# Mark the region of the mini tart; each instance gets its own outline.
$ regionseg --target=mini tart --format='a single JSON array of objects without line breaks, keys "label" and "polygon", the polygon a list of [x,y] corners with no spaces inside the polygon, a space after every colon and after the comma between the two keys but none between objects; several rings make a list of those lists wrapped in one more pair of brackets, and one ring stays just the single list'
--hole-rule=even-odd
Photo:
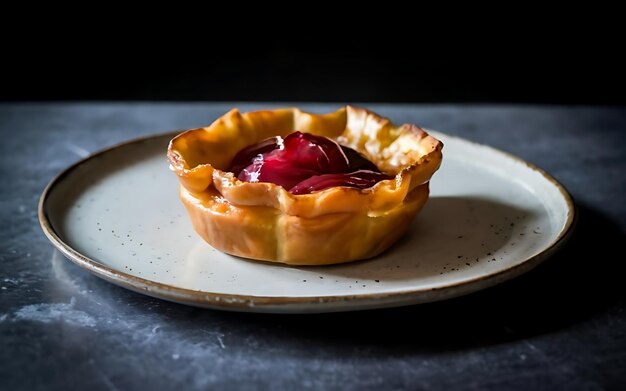
[{"label": "mini tart", "polygon": [[[180,196],[188,212],[195,230],[206,241],[218,250],[240,257],[298,265],[326,265],[374,257],[383,252],[408,230],[410,223],[429,198],[429,179],[439,167],[442,159],[442,143],[415,125],[394,126],[389,120],[367,110],[348,106],[333,113],[316,115],[294,108],[241,113],[235,108],[207,127],[189,130],[175,137],[169,144],[168,157],[171,167],[180,179]],[[285,136],[297,130],[328,137],[363,154],[383,172],[396,177],[379,182],[371,188],[334,187],[310,194],[294,195],[282,187],[271,183],[251,183],[239,181],[228,169],[235,154],[243,148],[275,135]]]}]

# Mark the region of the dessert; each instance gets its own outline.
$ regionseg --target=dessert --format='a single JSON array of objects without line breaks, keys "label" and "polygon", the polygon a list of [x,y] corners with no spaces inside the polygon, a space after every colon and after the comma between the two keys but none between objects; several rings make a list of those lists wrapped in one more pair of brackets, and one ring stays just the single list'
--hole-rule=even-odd
[{"label": "dessert", "polygon": [[253,259],[303,265],[332,264],[373,257],[384,251],[405,233],[414,217],[427,201],[429,180],[441,163],[442,143],[414,125],[395,126],[388,120],[366,110],[349,106],[330,114],[318,115],[307,113],[294,108],[244,113],[232,110],[207,127],[187,131],[177,136],[169,143],[168,156],[172,170],[178,175],[180,182],[180,196],[199,235],[215,248],[230,254]]}]

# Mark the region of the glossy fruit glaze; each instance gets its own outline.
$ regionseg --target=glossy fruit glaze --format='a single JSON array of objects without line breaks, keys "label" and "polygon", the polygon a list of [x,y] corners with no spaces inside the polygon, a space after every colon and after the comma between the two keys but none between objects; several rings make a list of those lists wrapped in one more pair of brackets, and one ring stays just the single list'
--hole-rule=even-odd
[{"label": "glossy fruit glaze", "polygon": [[244,148],[237,153],[232,162],[230,170],[242,181],[249,182],[269,182],[282,186],[294,195],[307,194],[323,190],[331,187],[344,186],[365,189],[373,186],[378,182],[392,177],[383,173],[371,162],[355,150],[341,145],[329,138],[296,131],[283,138],[279,136],[270,138]]}]

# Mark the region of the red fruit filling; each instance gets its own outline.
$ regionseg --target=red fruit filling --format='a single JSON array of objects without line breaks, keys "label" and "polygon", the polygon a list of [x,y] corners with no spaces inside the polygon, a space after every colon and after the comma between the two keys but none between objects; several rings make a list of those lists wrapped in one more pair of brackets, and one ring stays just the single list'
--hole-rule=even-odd
[{"label": "red fruit filling", "polygon": [[328,138],[296,131],[283,139],[279,136],[270,138],[245,148],[238,152],[232,161],[230,170],[242,181],[249,182],[269,182],[282,186],[293,194],[307,194],[332,187],[343,186],[363,189],[371,187],[378,182],[393,177],[382,173],[375,165],[353,149],[343,146]]}]

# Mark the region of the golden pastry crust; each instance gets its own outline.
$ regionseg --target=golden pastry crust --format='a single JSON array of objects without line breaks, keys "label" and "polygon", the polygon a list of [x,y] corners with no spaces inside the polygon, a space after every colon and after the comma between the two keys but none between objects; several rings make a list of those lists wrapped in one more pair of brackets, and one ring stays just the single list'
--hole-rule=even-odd
[{"label": "golden pastry crust", "polygon": [[[168,157],[172,169],[181,180],[180,195],[189,213],[193,226],[200,236],[215,248],[227,253],[247,258],[301,265],[319,265],[345,262],[373,257],[384,251],[405,233],[414,217],[428,199],[428,181],[441,164],[443,143],[414,125],[394,126],[390,121],[364,109],[348,106],[333,113],[322,115],[307,113],[295,108],[241,113],[234,108],[208,127],[186,131],[173,139],[168,147]],[[369,189],[335,187],[309,194],[293,195],[282,187],[271,183],[250,183],[240,181],[227,169],[238,150],[278,134],[283,137],[296,130],[329,137],[362,153],[382,171],[396,177],[379,182]]]}]

